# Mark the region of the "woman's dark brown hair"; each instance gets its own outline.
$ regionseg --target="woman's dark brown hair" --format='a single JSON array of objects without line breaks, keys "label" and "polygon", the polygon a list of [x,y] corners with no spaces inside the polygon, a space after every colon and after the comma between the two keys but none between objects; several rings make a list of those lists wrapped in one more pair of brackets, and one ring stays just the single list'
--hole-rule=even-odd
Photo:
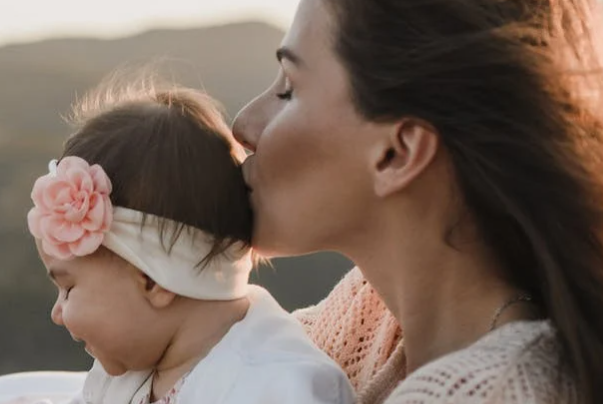
[{"label": "woman's dark brown hair", "polygon": [[562,346],[561,367],[571,371],[578,385],[582,403],[603,403],[603,293],[603,166],[600,54],[593,31],[596,1],[583,0],[324,0],[336,18],[334,44],[336,53],[348,71],[354,102],[359,112],[371,120],[396,120],[406,116],[420,118],[434,126],[451,158],[464,202],[479,227],[480,233],[504,265],[512,282],[533,294],[556,329]]},{"label": "woman's dark brown hair", "polygon": [[[234,140],[215,102],[204,93],[180,87],[160,85],[157,80],[141,79],[128,83],[123,77],[110,80],[88,95],[74,109],[73,121],[78,130],[66,141],[63,156],[79,156],[91,164],[99,164],[110,178],[113,188],[110,198],[114,206],[129,208],[161,217],[160,230],[166,248],[170,249],[181,232],[196,227],[213,237],[213,248],[207,256],[198,258],[200,263],[206,263],[238,241],[249,247],[251,235],[252,215],[238,157],[233,147]],[[181,224],[176,229],[164,218]]]}]

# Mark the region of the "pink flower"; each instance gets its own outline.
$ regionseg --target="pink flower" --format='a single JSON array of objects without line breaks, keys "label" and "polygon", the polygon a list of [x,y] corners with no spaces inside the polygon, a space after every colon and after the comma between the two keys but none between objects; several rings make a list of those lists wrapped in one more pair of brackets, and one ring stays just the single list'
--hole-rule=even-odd
[{"label": "pink flower", "polygon": [[33,236],[41,241],[43,250],[46,254],[62,260],[70,259],[76,256],[84,256],[95,252],[103,241],[104,235],[109,229],[112,221],[112,206],[109,196],[112,189],[110,179],[99,165],[90,166],[85,160],[74,156],[62,158],[55,171],[41,177],[35,182],[31,196],[35,206],[28,212],[28,227]]}]

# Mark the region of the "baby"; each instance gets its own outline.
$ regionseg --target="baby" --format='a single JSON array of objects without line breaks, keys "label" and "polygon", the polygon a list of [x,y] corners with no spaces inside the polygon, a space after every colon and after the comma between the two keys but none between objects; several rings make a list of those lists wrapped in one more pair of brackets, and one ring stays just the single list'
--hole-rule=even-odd
[{"label": "baby", "polygon": [[265,289],[247,284],[253,262],[250,246],[252,215],[239,164],[246,154],[236,143],[210,97],[190,89],[139,85],[90,95],[79,108],[77,131],[68,138],[61,157],[50,164],[49,173],[36,180],[32,193],[33,205],[27,220],[48,275],[59,291],[51,316],[55,323],[66,328],[74,340],[84,343],[86,351],[96,359],[81,392],[72,403],[102,404],[197,403],[218,404],[353,403],[353,391],[343,371],[308,340],[299,324],[283,310]]}]

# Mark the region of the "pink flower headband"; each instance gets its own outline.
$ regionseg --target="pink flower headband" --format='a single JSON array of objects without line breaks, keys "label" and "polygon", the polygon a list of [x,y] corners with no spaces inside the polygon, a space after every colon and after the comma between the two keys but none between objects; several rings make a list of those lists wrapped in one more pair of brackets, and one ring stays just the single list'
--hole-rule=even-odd
[{"label": "pink flower headband", "polygon": [[214,259],[201,271],[197,265],[201,258],[212,250],[212,237],[197,229],[190,232],[182,232],[169,252],[165,250],[161,234],[159,217],[122,207],[113,207],[109,198],[112,188],[110,180],[100,165],[90,165],[82,158],[70,156],[62,159],[57,165],[55,160],[49,165],[50,173],[41,177],[35,182],[32,193],[34,206],[28,214],[28,225],[33,236],[41,242],[44,253],[62,260],[85,256],[95,252],[101,244],[140,270],[164,288],[180,295],[197,299],[214,300],[231,300],[246,296],[248,279],[252,266],[251,254],[249,249],[236,244],[227,251]]},{"label": "pink flower headband", "polygon": [[33,236],[41,241],[43,251],[50,256],[64,260],[88,255],[96,251],[102,243],[106,232],[110,229],[113,216],[113,208],[109,197],[112,187],[109,177],[99,165],[90,165],[83,159],[73,156],[69,156],[62,159],[57,166],[55,159],[49,165],[50,173],[41,177],[35,182],[31,196],[34,204],[27,217],[29,229]]}]

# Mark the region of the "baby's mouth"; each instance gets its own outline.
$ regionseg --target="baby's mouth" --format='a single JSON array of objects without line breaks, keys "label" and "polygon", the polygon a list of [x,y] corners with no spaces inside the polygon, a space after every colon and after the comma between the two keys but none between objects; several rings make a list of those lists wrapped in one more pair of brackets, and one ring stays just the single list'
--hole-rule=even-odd
[{"label": "baby's mouth", "polygon": [[91,357],[96,359],[96,355],[95,357],[94,351],[91,346],[84,342],[84,351]]},{"label": "baby's mouth", "polygon": [[77,343],[84,345],[84,349],[86,353],[87,353],[91,356],[94,357],[94,356],[91,349],[86,342],[82,339],[72,334],[71,333],[71,338]]}]

